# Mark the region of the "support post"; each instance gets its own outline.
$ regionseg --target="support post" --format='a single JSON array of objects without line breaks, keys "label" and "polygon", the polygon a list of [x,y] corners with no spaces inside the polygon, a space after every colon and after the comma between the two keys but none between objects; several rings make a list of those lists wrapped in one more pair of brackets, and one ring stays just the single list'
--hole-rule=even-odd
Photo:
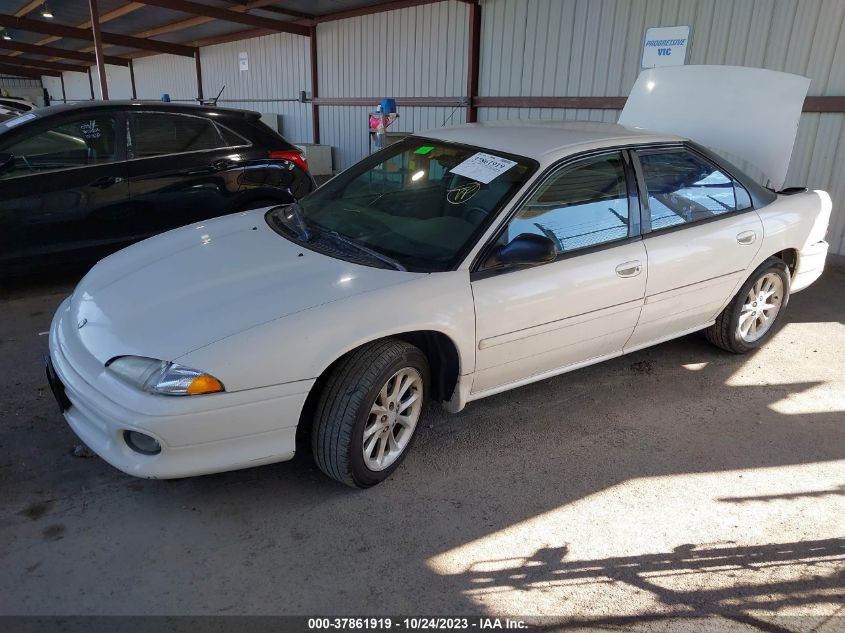
[{"label": "support post", "polygon": [[[88,0],[91,26],[94,43],[96,62],[101,92],[101,96],[104,101],[109,100],[107,81],[104,62],[102,40],[99,21],[99,13],[97,5],[97,0]],[[92,87],[92,99],[94,98]]]},{"label": "support post", "polygon": [[89,84],[91,99],[92,101],[95,100],[95,96],[94,91],[91,67],[88,67],[88,71]]},{"label": "support post", "polygon": [[135,100],[137,99],[137,94],[135,81],[134,68],[133,60],[129,59],[129,70],[131,87],[132,99]]},{"label": "support post", "polygon": [[195,63],[196,71],[197,93],[197,101],[200,102],[204,99],[203,91],[202,78],[202,71],[200,53],[200,49],[196,47],[194,54]]},{"label": "support post", "polygon": [[319,97],[318,80],[318,66],[317,31],[316,26],[312,26],[309,33],[310,43],[310,51],[312,99],[312,139],[314,144],[320,144],[320,131],[319,108],[315,100]]},{"label": "support post", "polygon": [[62,99],[63,103],[67,103],[66,92],[65,87],[65,83],[63,78],[63,74],[60,74],[60,78],[62,94]]},{"label": "support post", "polygon": [[480,52],[481,10],[481,6],[477,1],[469,5],[469,25],[468,48],[467,81],[467,103],[466,122],[471,123],[477,122],[477,109],[474,100],[478,93],[479,80]]}]

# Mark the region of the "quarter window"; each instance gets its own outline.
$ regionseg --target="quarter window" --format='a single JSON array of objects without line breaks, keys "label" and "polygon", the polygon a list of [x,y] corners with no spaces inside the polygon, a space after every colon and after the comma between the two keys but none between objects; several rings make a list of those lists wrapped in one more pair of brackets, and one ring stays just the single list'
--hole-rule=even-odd
[{"label": "quarter window", "polygon": [[160,113],[139,113],[133,117],[133,132],[132,153],[135,158],[139,158],[170,154],[214,149],[224,145],[213,123],[207,119],[191,116]]},{"label": "quarter window", "polygon": [[115,131],[116,127],[115,119],[111,116],[95,115],[61,125],[51,129],[37,133],[7,147],[1,152],[11,154],[14,158],[14,169],[6,170],[0,177],[13,177],[32,173],[95,165],[116,161]]},{"label": "quarter window", "polygon": [[[647,190],[652,229],[656,230],[710,218],[737,210],[737,198],[733,179],[708,161],[688,151],[664,151],[639,154],[643,175]],[[750,207],[750,199],[746,201],[747,195],[743,188],[739,208]],[[737,182],[736,187],[742,188]]]},{"label": "quarter window", "polygon": [[624,165],[620,152],[590,158],[562,167],[550,176],[510,221],[501,243],[507,244],[521,234],[531,233],[545,236],[553,241],[559,253],[567,252],[625,238],[629,235],[629,206]]}]

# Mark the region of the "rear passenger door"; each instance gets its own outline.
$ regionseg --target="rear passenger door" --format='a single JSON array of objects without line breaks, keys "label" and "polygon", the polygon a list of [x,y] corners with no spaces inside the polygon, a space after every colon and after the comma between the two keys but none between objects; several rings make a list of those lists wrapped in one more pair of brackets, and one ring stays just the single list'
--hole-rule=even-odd
[{"label": "rear passenger door", "polygon": [[138,234],[152,234],[230,212],[239,188],[243,169],[240,155],[230,149],[213,122],[207,118],[188,114],[150,111],[131,113],[128,149],[129,186],[130,196],[139,221]]},{"label": "rear passenger door", "polygon": [[642,191],[644,244],[648,257],[648,274],[645,303],[637,326],[626,347],[628,351],[704,327],[712,321],[748,274],[747,269],[760,247],[763,235],[762,223],[745,189],[727,173],[705,157],[688,148],[675,146],[667,148],[642,149],[636,152],[640,185]]}]

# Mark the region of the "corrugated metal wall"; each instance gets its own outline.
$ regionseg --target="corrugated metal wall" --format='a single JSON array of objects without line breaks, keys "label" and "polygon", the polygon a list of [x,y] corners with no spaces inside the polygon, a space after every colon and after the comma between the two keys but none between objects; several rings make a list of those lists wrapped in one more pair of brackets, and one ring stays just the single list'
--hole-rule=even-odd
[{"label": "corrugated metal wall", "polygon": [[[845,2],[835,0],[483,0],[480,95],[489,96],[627,96],[639,72],[643,37],[648,26],[691,25],[687,64],[745,65],[801,74],[811,78],[810,95],[845,95]],[[835,214],[829,236],[833,248],[845,254],[845,244],[841,240],[845,225],[845,114],[803,114],[786,185],[801,185],[828,190],[834,200]],[[479,121],[505,118],[617,120],[618,111],[485,108],[479,110]]]},{"label": "corrugated metal wall", "polygon": [[[311,92],[310,79],[310,44],[308,38],[280,33],[257,38],[207,47],[201,50],[204,96],[208,98],[215,96],[225,84],[220,105],[281,115],[280,132],[293,142],[308,142],[312,141],[311,106],[297,101],[278,101],[282,99],[298,99],[300,91]],[[249,69],[245,71],[239,71],[239,52],[247,52]],[[195,85],[195,75],[191,78]]]},{"label": "corrugated metal wall", "polygon": [[[845,95],[845,2],[841,0],[482,0],[481,96],[626,96],[639,72],[644,31],[650,26],[691,25],[691,42],[687,63],[749,65],[811,76],[810,95]],[[466,88],[468,5],[451,1],[319,24],[318,31],[320,97],[420,97],[464,95]],[[202,48],[204,96],[213,96],[225,83],[224,105],[282,114],[282,132],[293,141],[311,141],[311,106],[290,102],[256,100],[296,97],[300,90],[311,91],[308,38],[280,34]],[[845,224],[845,114],[803,114],[787,183],[829,190],[837,210],[829,236],[835,248],[845,252],[841,239]],[[370,106],[324,106],[320,107],[321,141],[335,147],[335,169],[343,169],[368,152],[367,116]],[[157,99],[166,92],[174,99],[192,100],[196,95],[194,63],[190,58],[161,55],[139,59],[134,63],[138,97]],[[448,107],[402,107],[394,131],[416,131],[464,121],[465,110]],[[617,111],[481,108],[478,119],[525,118],[617,120]],[[89,98],[87,77],[78,73],[65,73],[68,98]],[[238,71],[238,52],[249,52],[250,71]]]},{"label": "corrugated metal wall", "polygon": [[41,87],[42,84],[41,80],[37,79],[20,78],[14,77],[0,76],[0,88],[34,88]]},{"label": "corrugated metal wall", "polygon": [[169,94],[172,100],[183,100],[190,101],[195,99],[197,95],[197,87],[194,58],[165,54],[135,59],[133,63],[137,95],[139,99],[160,99],[162,94]]},{"label": "corrugated metal wall", "polygon": [[[320,97],[438,97],[464,95],[466,88],[468,9],[464,3],[450,1],[320,24],[318,28],[318,69]],[[344,169],[368,153],[368,113],[375,108],[371,107],[320,107],[321,141],[335,147],[335,169]],[[447,119],[451,125],[464,122],[464,108],[444,107],[402,107],[400,117],[388,131],[416,131],[442,126]]]}]

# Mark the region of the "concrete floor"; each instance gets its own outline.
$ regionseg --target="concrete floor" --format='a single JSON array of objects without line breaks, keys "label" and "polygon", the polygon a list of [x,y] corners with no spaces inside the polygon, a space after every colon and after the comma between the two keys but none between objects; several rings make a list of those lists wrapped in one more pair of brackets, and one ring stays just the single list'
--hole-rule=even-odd
[{"label": "concrete floor", "polygon": [[785,326],[763,350],[744,358],[721,352],[696,335],[475,403],[455,417],[430,408],[412,454],[391,480],[370,491],[352,491],[325,478],[305,454],[288,463],[232,473],[175,481],[139,481],[114,470],[99,459],[73,456],[77,440],[60,417],[45,383],[41,361],[50,316],[74,280],[52,283],[37,280],[4,287],[0,314],[0,614],[304,614],[365,615],[474,614],[535,616],[543,623],[589,628],[619,625],[663,631],[669,621],[701,630],[696,616],[714,616],[718,630],[845,630],[845,271],[832,267],[816,285],[792,298]]}]

